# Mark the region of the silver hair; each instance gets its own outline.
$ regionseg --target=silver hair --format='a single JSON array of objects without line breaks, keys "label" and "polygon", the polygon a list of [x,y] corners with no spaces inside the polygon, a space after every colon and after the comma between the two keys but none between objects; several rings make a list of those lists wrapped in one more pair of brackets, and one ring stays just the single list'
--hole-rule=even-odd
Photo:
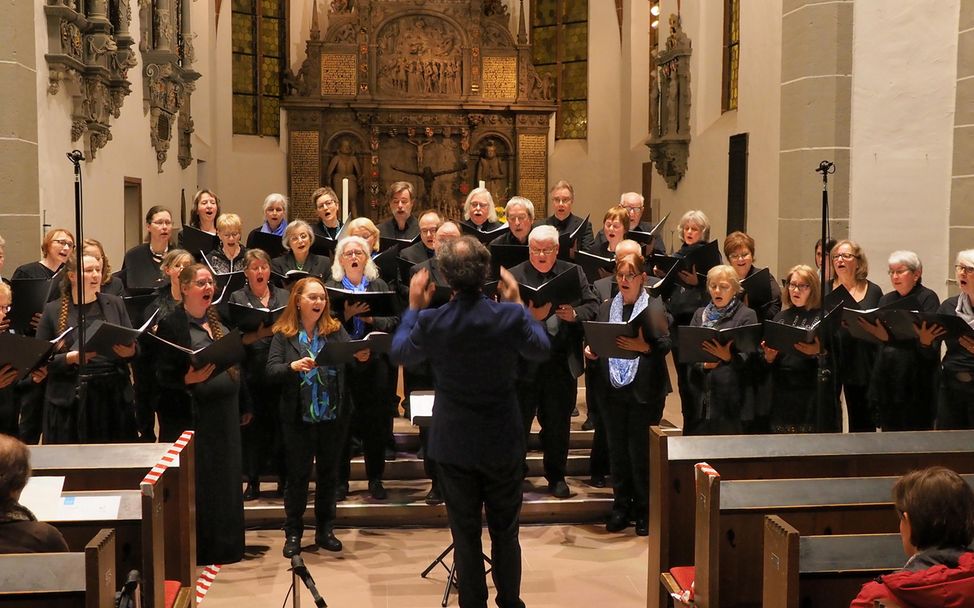
[{"label": "silver hair", "polygon": [[681,216],[678,226],[681,236],[681,241],[683,231],[686,224],[691,222],[699,226],[703,234],[702,240],[705,241],[709,240],[710,230],[710,223],[709,219],[703,211],[699,210],[689,210]]},{"label": "silver hair", "polygon": [[464,210],[464,219],[470,220],[471,202],[475,196],[486,195],[487,200],[489,207],[488,222],[497,222],[498,219],[493,198],[489,190],[485,188],[479,187],[472,190],[468,195],[465,200],[463,208]]},{"label": "silver hair", "polygon": [[268,208],[271,204],[279,203],[284,207],[285,220],[288,212],[288,201],[287,197],[279,193],[270,193],[264,200],[262,210],[265,214]]},{"label": "silver hair", "polygon": [[289,223],[285,229],[282,239],[283,247],[290,252],[290,246],[289,241],[292,236],[301,229],[305,230],[309,233],[311,242],[313,244],[315,237],[314,232],[308,223],[303,220],[298,219]]},{"label": "silver hair", "polygon": [[332,264],[331,272],[332,278],[336,281],[340,282],[345,278],[345,273],[340,261],[345,249],[351,244],[359,244],[365,254],[366,260],[364,275],[369,281],[373,281],[379,277],[379,272],[377,267],[371,258],[369,244],[364,238],[356,236],[346,236],[338,241],[336,245],[334,260]]},{"label": "silver hair", "polygon": [[620,204],[625,203],[627,199],[631,199],[638,200],[639,205],[644,205],[645,200],[643,196],[636,192],[626,192],[621,195],[620,200]]},{"label": "silver hair", "polygon": [[513,196],[507,203],[505,207],[505,215],[508,214],[512,206],[521,206],[527,211],[529,218],[533,220],[535,217],[535,213],[534,204],[527,198],[520,196]]},{"label": "silver hair", "polygon": [[912,272],[918,272],[922,271],[922,264],[918,256],[915,252],[904,250],[898,250],[891,253],[888,260],[888,265],[890,266],[903,264]]},{"label": "silver hair", "polygon": [[529,234],[528,241],[530,243],[538,241],[552,241],[558,244],[559,240],[559,231],[553,226],[546,224],[534,227]]},{"label": "silver hair", "polygon": [[962,264],[962,265],[974,267],[974,249],[969,249],[958,252],[955,264]]}]

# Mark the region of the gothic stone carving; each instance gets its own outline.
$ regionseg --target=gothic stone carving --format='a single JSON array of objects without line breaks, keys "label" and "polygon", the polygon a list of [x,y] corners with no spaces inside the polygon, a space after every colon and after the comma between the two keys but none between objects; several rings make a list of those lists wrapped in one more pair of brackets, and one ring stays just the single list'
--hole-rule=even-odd
[{"label": "gothic stone carving", "polygon": [[670,35],[658,57],[656,74],[652,75],[651,96],[652,120],[650,137],[647,144],[650,149],[651,159],[670,189],[675,189],[687,170],[690,138],[689,119],[690,101],[690,68],[691,42],[683,31],[679,15],[673,13],[669,19]]},{"label": "gothic stone carving", "polygon": [[426,98],[433,97],[458,96],[462,91],[462,76],[463,66],[460,33],[447,21],[426,15],[402,17],[386,25],[378,35],[377,68],[378,91],[382,93]]},{"label": "gothic stone carving", "polygon": [[45,55],[48,65],[49,79],[48,93],[55,96],[63,87],[73,101],[71,134],[73,142],[83,138],[87,161],[95,160],[96,152],[111,140],[110,120],[119,116],[124,98],[132,91],[127,71],[138,64],[132,49],[135,40],[129,35],[130,13],[129,0],[113,0],[87,3],[82,9],[74,0],[50,0],[44,7],[48,28],[48,43],[49,53]]}]

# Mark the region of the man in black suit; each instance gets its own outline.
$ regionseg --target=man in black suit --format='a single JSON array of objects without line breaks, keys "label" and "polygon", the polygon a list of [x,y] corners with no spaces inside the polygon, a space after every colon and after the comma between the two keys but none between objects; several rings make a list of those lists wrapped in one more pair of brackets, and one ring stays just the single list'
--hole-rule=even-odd
[{"label": "man in black suit", "polygon": [[[520,359],[540,360],[547,356],[550,344],[544,329],[521,305],[517,286],[510,274],[504,271],[498,291],[505,303],[492,302],[480,292],[489,271],[489,251],[473,237],[463,237],[443,243],[438,250],[439,266],[454,292],[453,300],[438,308],[426,310],[432,296],[427,270],[421,270],[411,279],[409,306],[393,339],[391,356],[404,364],[430,360],[437,380],[429,450],[437,462],[454,543],[459,586],[459,603],[465,608],[487,608],[487,591],[481,543],[483,508],[486,512],[488,528],[491,538],[492,576],[497,592],[496,604],[501,608],[524,608],[520,596],[521,560],[518,536],[525,444],[515,387],[516,369]],[[492,374],[483,374],[480,370],[491,368]]]},{"label": "man in black suit", "polygon": [[404,240],[411,240],[419,234],[419,228],[417,220],[411,215],[414,197],[414,188],[410,182],[401,181],[391,184],[389,192],[389,203],[392,217],[378,225],[380,237]]},{"label": "man in black suit", "polygon": [[[564,180],[559,180],[552,188],[550,192],[550,198],[553,214],[541,223],[553,226],[558,230],[560,236],[564,236],[572,233],[581,226],[576,240],[571,250],[594,251],[595,243],[590,222],[572,213],[574,198],[574,191],[570,183]],[[574,258],[574,253],[562,252],[563,256]]]},{"label": "man in black suit", "polygon": [[529,259],[511,269],[511,273],[519,283],[532,287],[537,287],[566,271],[576,272],[581,289],[581,297],[573,302],[554,306],[550,303],[540,306],[529,303],[528,307],[534,317],[543,323],[552,343],[551,357],[540,363],[525,362],[519,370],[518,395],[524,417],[525,435],[530,431],[530,425],[536,411],[541,430],[540,437],[544,454],[544,470],[550,491],[556,498],[569,498],[570,491],[565,480],[570,434],[570,423],[577,396],[577,379],[582,373],[582,321],[594,320],[598,310],[599,300],[580,267],[570,262],[558,259],[559,241],[557,230],[553,226],[542,225],[533,229],[529,236]]},{"label": "man in black suit", "polygon": [[[420,237],[420,241],[405,248],[399,252],[399,257],[416,264],[426,261],[434,257],[435,253],[437,231],[444,222],[438,212],[430,210],[425,212],[420,216],[418,224]],[[404,282],[408,282],[408,277],[403,277]]]}]

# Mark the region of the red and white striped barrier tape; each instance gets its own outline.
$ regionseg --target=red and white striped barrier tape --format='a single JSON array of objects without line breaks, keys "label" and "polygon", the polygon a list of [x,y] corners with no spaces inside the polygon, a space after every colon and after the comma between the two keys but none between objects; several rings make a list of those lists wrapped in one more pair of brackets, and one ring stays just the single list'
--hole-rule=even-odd
[{"label": "red and white striped barrier tape", "polygon": [[181,435],[171,446],[144,478],[140,485],[144,493],[151,495],[151,489],[157,482],[161,476],[176,460],[179,454],[192,438],[194,433],[193,431],[185,431]]},{"label": "red and white striped barrier tape", "polygon": [[204,568],[196,584],[196,592],[197,604],[202,602],[213,583],[222,566],[220,565],[209,565]]},{"label": "red and white striped barrier tape", "polygon": [[696,464],[695,463],[695,468],[701,471],[705,474],[711,477],[720,477],[719,473],[706,462],[701,462]]}]

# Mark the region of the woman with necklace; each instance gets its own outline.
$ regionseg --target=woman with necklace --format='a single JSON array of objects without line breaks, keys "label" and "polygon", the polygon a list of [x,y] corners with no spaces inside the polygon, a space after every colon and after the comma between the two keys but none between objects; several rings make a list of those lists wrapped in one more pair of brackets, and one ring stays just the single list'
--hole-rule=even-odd
[{"label": "woman with necklace", "polygon": [[[346,365],[318,366],[315,359],[330,342],[346,342],[349,338],[341,324],[331,316],[327,291],[319,278],[309,277],[297,282],[292,289],[287,306],[275,325],[268,360],[268,376],[279,385],[281,394],[279,401],[282,430],[286,450],[288,475],[285,490],[285,542],[282,555],[289,558],[300,552],[311,471],[314,462],[316,474],[315,500],[316,544],[327,551],[340,551],[342,546],[333,529],[336,512],[335,492],[338,463],[353,406],[346,378]],[[355,353],[357,363],[367,362],[371,353],[366,349]]]},{"label": "woman with necklace", "polygon": [[297,271],[306,273],[313,276],[324,277],[329,271],[331,260],[325,256],[321,256],[311,253],[311,246],[314,241],[314,233],[309,225],[303,220],[294,220],[288,224],[284,234],[283,243],[287,253],[272,260],[272,272],[285,277],[289,271]]},{"label": "woman with necklace", "polygon": [[[873,432],[878,427],[868,401],[868,390],[878,351],[876,345],[853,338],[846,329],[841,329],[838,333],[837,347],[838,353],[837,368],[839,372],[838,379],[843,392],[848,416],[849,432]],[[832,291],[842,286],[848,293],[853,302],[847,301],[843,306],[870,309],[878,306],[883,293],[879,286],[868,280],[868,260],[858,244],[848,239],[844,239],[837,242],[829,254],[833,270]]]},{"label": "woman with necklace", "polygon": [[[183,351],[163,346],[159,352],[157,376],[161,387],[160,402],[177,405],[192,412],[196,443],[197,562],[201,564],[226,564],[236,562],[243,558],[244,536],[240,426],[250,422],[251,413],[241,411],[239,372],[235,366],[216,375],[213,363],[197,368],[192,365],[189,356]],[[220,321],[217,311],[211,304],[214,298],[215,284],[211,271],[200,263],[183,268],[178,277],[183,300],[173,312],[158,323],[157,336],[181,347],[197,350],[206,347],[225,336],[228,330]]]},{"label": "woman with necklace", "polygon": [[[264,471],[269,455],[272,462],[272,471],[278,475],[278,494],[282,495],[286,475],[283,446],[279,429],[279,418],[277,404],[277,389],[267,376],[267,359],[273,332],[270,324],[243,335],[247,355],[243,366],[244,378],[254,409],[254,422],[242,429],[243,461],[248,482],[243,497],[245,501],[254,500],[260,496],[260,476]],[[285,306],[288,299],[288,292],[272,285],[270,281],[270,258],[262,249],[249,249],[244,257],[247,285],[231,294],[229,302],[236,305],[267,310],[272,310]]]},{"label": "woman with necklace", "polygon": [[340,207],[338,196],[331,187],[321,187],[314,192],[311,197],[319,221],[313,226],[317,237],[323,237],[337,242],[343,225],[342,218],[339,217]]},{"label": "woman with necklace", "polygon": [[[399,403],[395,393],[396,371],[385,355],[372,356],[368,363],[349,370],[349,383],[352,397],[356,405],[352,421],[353,433],[362,440],[369,492],[378,501],[388,496],[382,482],[385,458],[385,444],[392,431],[392,421]],[[368,254],[369,245],[362,237],[349,236],[340,240],[336,247],[336,260],[333,264],[331,278],[325,283],[326,287],[351,291],[374,292],[390,291],[387,283],[381,279],[377,268]],[[394,332],[399,320],[397,316],[379,317],[371,315],[368,305],[362,303],[350,304],[346,302],[338,316],[351,340],[362,339],[372,331]],[[350,473],[349,458],[351,445],[347,444],[339,470],[339,490],[347,488]]]},{"label": "woman with necklace", "polygon": [[[134,398],[129,376],[128,361],[136,355],[136,344],[114,344],[112,357],[79,352],[76,332],[70,340],[68,352],[55,355],[48,367],[48,375],[44,401],[43,434],[45,443],[97,443],[130,442],[137,440]],[[82,259],[82,272],[77,272],[74,257],[66,261],[66,281],[62,282],[61,297],[46,305],[37,334],[38,338],[50,341],[71,327],[77,327],[80,316],[79,309],[84,308],[87,328],[98,320],[131,328],[128,315],[120,297],[100,293],[102,283],[101,264],[95,257],[85,255]],[[85,356],[85,399],[78,398],[78,366],[81,356]],[[78,300],[79,283],[82,290],[82,301]]]},{"label": "woman with necklace", "polygon": [[146,214],[145,219],[146,235],[143,243],[132,248],[125,253],[121,271],[127,289],[156,288],[160,286],[164,278],[160,270],[160,266],[165,255],[171,248],[171,241],[173,221],[171,212],[165,207],[157,205],[150,208]]}]

